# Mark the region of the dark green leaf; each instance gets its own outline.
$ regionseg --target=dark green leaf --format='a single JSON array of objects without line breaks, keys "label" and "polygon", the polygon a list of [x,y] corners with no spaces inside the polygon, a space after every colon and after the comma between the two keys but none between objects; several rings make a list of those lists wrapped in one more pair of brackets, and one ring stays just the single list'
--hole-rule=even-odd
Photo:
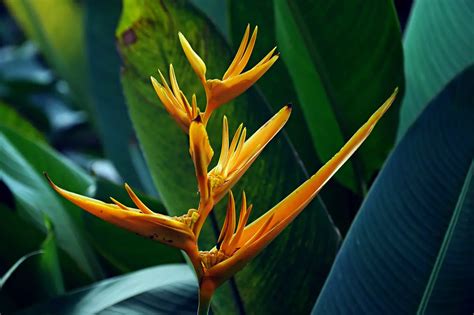
[{"label": "dark green leaf", "polygon": [[[125,181],[135,187],[147,187],[142,185],[136,169],[146,167],[143,158],[134,160],[131,151],[136,142],[135,137],[123,95],[120,83],[120,59],[117,52],[114,35],[121,11],[121,1],[98,1],[88,0],[85,4],[85,34],[87,41],[87,51],[89,67],[89,85],[99,130],[107,156],[112,160]],[[141,172],[141,176],[149,176],[148,172]]]},{"label": "dark green leaf", "polygon": [[[279,61],[273,65],[268,74],[261,78],[256,84],[267,101],[274,110],[278,109],[282,104],[293,103],[292,116],[286,125],[285,129],[295,150],[310,174],[323,165],[323,161],[318,158],[313,142],[307,140],[312,138],[308,126],[308,122],[305,117],[292,80],[287,67],[291,65],[288,61],[285,54],[281,54]],[[235,52],[240,44],[244,27],[249,23],[253,26],[258,25],[259,34],[250,63],[254,64],[272,48],[276,45],[275,5],[273,0],[241,0],[229,2],[229,11],[232,34],[232,43]],[[362,197],[347,188],[342,186],[339,181],[332,181],[327,184],[321,195],[336,225],[344,236],[354,216],[360,205]]]},{"label": "dark green leaf", "polygon": [[[68,188],[82,193],[88,186],[84,185],[89,182],[83,173],[79,172],[76,168],[68,166],[69,163],[54,155],[51,150],[40,144],[34,143],[8,130],[0,129],[0,157],[0,174],[2,179],[12,192],[23,214],[30,218],[35,225],[44,230],[43,218],[46,214],[51,220],[54,226],[60,227],[57,231],[58,245],[73,258],[80,269],[91,277],[100,277],[100,269],[91,250],[83,238],[79,223],[80,210],[65,201],[54,193],[40,173],[46,169],[61,184],[68,182],[73,186]],[[39,167],[41,171],[34,168]]]},{"label": "dark green leaf", "polygon": [[232,2],[228,3],[226,1],[214,0],[189,0],[193,5],[200,10],[213,22],[216,27],[221,33],[224,38],[229,42],[229,25],[228,6],[233,4]]},{"label": "dark green leaf", "polygon": [[[305,117],[309,126],[314,146],[321,160],[326,161],[335,154],[344,143],[390,95],[397,85],[403,89],[402,54],[401,37],[395,10],[391,1],[387,0],[365,1],[297,1],[275,0],[275,13],[276,35],[281,53],[292,79]],[[381,166],[393,144],[397,124],[398,110],[395,105],[387,114],[384,121],[364,144],[351,161],[336,176],[345,186],[362,193],[370,179]]]},{"label": "dark green leaf", "polygon": [[431,314],[435,313],[446,314],[467,313],[474,308],[474,304],[471,300],[474,289],[474,272],[472,267],[472,263],[474,258],[474,246],[464,250],[465,244],[472,243],[474,236],[472,227],[474,223],[474,162],[471,166],[466,177],[464,184],[455,209],[452,216],[429,280],[424,292],[421,302],[418,309],[418,314]]},{"label": "dark green leaf", "polygon": [[98,282],[91,286],[70,293],[19,313],[20,314],[111,314],[195,314],[197,307],[197,283],[193,274],[189,267],[183,264],[172,264],[150,268],[125,275]]},{"label": "dark green leaf", "polygon": [[[474,66],[470,68],[450,83],[438,97],[434,99],[408,131],[386,163],[371,189],[343,244],[313,311],[316,314],[353,313],[360,314],[414,314],[418,309],[437,260],[441,260],[445,264],[437,278],[441,282],[437,284],[430,301],[430,306],[445,304],[439,309],[430,308],[428,313],[453,314],[443,310],[458,310],[454,314],[462,314],[472,312],[472,302],[466,303],[465,298],[472,297],[474,279],[472,268],[473,249],[472,242],[472,224],[461,221],[466,219],[472,223],[472,203],[467,207],[466,212],[457,219],[456,204],[459,198],[465,178],[474,157],[474,107],[472,101],[474,97]],[[442,246],[452,233],[453,237],[445,259],[439,257],[444,253]],[[459,223],[450,228],[450,221]]]},{"label": "dark green leaf", "polygon": [[22,117],[11,107],[1,102],[0,103],[0,115],[1,119],[0,122],[0,126],[5,128],[12,129],[17,133],[21,133],[25,137],[31,140],[40,142],[44,142],[45,140],[43,136],[36,128],[32,126],[30,122],[26,120]]},{"label": "dark green leaf", "polygon": [[400,121],[398,129],[398,138],[400,139],[411,125],[423,111],[428,104],[455,76],[474,63],[474,29],[471,24],[474,19],[474,2],[467,0],[454,1],[430,0],[419,0],[414,2],[411,14],[405,34],[403,44],[405,60],[406,91],[400,111]]},{"label": "dark green leaf", "polygon": [[60,294],[63,294],[65,291],[62,273],[60,266],[58,251],[57,246],[57,241],[51,222],[46,219],[45,223],[47,230],[47,235],[41,246],[43,254],[39,259],[38,265],[39,273],[43,284],[43,290],[42,294],[49,297],[53,297]]},{"label": "dark green leaf", "polygon": [[0,278],[0,290],[4,285],[5,283],[11,276],[20,266],[23,262],[24,262],[29,258],[39,254],[42,254],[43,252],[42,250],[38,250],[33,252],[32,252],[25,255],[18,259],[13,266],[10,267],[5,274],[3,274]]},{"label": "dark green leaf", "polygon": [[[280,56],[281,60],[274,64],[269,72],[257,82],[257,85],[273,110],[279,109],[282,105],[290,103],[294,104],[292,111],[292,117],[285,127],[285,129],[289,136],[304,164],[308,170],[312,171],[321,165],[318,160],[316,152],[312,143],[307,142],[311,137],[307,122],[304,117],[302,109],[298,99],[296,91],[285,63],[285,56]],[[239,1],[230,1],[229,8],[233,51],[237,50],[240,44],[245,28],[248,22],[253,27],[257,25],[259,34],[255,46],[253,56],[250,61],[251,64],[255,64],[273,48],[277,44],[275,26],[275,22],[274,5],[272,0],[261,0],[257,1],[249,0],[243,0]]]},{"label": "dark green leaf", "polygon": [[[231,56],[223,40],[209,23],[184,1],[165,2],[143,1],[141,5],[127,1],[117,33],[124,66],[122,81],[132,120],[154,180],[169,214],[180,215],[198,205],[197,186],[189,152],[187,136],[182,132],[161,105],[149,81],[149,75],[157,75],[156,67],[166,71],[170,62],[174,65],[180,85],[188,97],[194,92],[198,92],[198,105],[203,106],[202,88],[182,52],[177,35],[178,31],[182,31],[206,63],[209,77],[221,77],[230,62]],[[218,313],[231,313],[240,310],[257,313],[304,313],[309,310],[338,248],[339,236],[319,198],[273,243],[231,281],[231,286],[220,287],[213,300],[213,310]],[[268,147],[250,169],[235,190],[237,196],[244,186],[249,200],[254,204],[252,220],[269,209],[304,181],[305,175],[287,139],[280,135]],[[224,105],[209,122],[208,127],[211,143],[216,149],[216,157],[220,145],[221,121],[224,112],[229,118],[231,130],[244,121],[250,135],[272,115],[256,91],[251,90],[230,104]],[[216,229],[217,222],[210,218],[201,235],[200,244],[204,250],[215,245]],[[295,294],[274,304],[275,292],[296,292],[301,290],[309,293],[302,295]],[[225,213],[220,204],[214,211],[218,221],[222,222]],[[286,277],[289,265],[295,270],[290,277]]]}]

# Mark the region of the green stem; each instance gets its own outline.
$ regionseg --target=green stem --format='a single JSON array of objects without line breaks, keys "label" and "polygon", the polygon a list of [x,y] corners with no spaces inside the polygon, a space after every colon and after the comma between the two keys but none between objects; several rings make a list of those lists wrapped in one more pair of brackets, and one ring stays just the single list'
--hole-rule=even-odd
[{"label": "green stem", "polygon": [[210,298],[199,293],[199,301],[198,310],[197,314],[200,315],[208,315],[208,314],[210,307],[210,303],[211,299]]}]

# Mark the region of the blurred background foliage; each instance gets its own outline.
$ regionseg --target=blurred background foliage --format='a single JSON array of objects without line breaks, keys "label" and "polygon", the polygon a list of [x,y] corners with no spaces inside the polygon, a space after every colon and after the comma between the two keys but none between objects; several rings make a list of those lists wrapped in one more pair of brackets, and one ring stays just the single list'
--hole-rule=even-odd
[{"label": "blurred background foliage", "polygon": [[[211,310],[220,314],[347,313],[459,313],[472,311],[474,243],[473,230],[474,82],[474,3],[468,0],[368,1],[271,0],[253,1],[184,0],[174,1],[130,0],[118,1],[68,0],[6,0],[0,4],[0,270],[0,313],[38,314],[121,312],[129,314],[195,312],[196,284],[180,252],[122,230],[94,218],[57,196],[42,177],[43,170],[66,189],[106,201],[110,195],[130,206],[122,184],[127,181],[155,211],[177,215],[197,205],[196,186],[186,138],[163,109],[148,79],[173,62],[180,85],[187,96],[196,91],[201,103],[205,95],[180,49],[177,33],[181,30],[206,62],[210,76],[220,77],[238,46],[247,23],[260,26],[252,64],[277,44],[282,57],[264,78],[241,97],[219,109],[208,125],[215,148],[220,141],[221,116],[228,115],[232,130],[242,121],[252,133],[284,104],[293,103],[293,115],[284,130],[261,155],[233,191],[245,189],[254,206],[253,219],[283,198],[328,160],[398,85],[400,89],[397,101],[357,153],[290,227],[232,280],[216,292]],[[207,249],[214,243],[225,212],[219,203],[204,231],[200,245]]]}]

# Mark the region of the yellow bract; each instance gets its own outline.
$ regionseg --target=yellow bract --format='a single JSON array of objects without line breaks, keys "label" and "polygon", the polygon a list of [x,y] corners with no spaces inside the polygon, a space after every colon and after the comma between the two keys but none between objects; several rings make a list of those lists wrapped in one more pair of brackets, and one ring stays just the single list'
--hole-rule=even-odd
[{"label": "yellow bract", "polygon": [[[241,124],[230,141],[228,119],[224,115],[223,122],[222,141],[220,155],[216,165],[209,172],[209,167],[214,154],[206,128],[206,124],[213,110],[241,94],[259,79],[273,64],[278,58],[274,48],[256,65],[250,70],[243,72],[249,60],[255,44],[258,30],[257,26],[250,37],[250,26],[247,26],[242,42],[232,62],[221,80],[215,79],[206,79],[206,65],[180,32],[179,39],[186,56],[203,85],[206,95],[206,111],[201,113],[194,93],[190,104],[179,87],[173,66],[169,68],[170,86],[160,71],[161,84],[152,76],[151,81],[159,98],[168,112],[183,130],[189,134],[189,151],[194,164],[200,200],[197,209],[191,208],[180,217],[172,217],[157,213],[148,208],[136,195],[129,186],[125,184],[126,189],[137,208],[129,208],[111,197],[112,203],[106,203],[67,191],[48,181],[59,194],[90,213],[106,221],[144,236],[184,250],[190,259],[199,281],[200,291],[200,310],[207,309],[214,290],[241,269],[273,240],[304,208],[313,199],[323,186],[350,157],[368,136],[378,121],[394,101],[397,89],[391,96],[352,137],[331,160],[326,163],[320,170],[274,207],[247,226],[253,205],[247,206],[246,194],[242,193],[242,201],[238,221],[234,197],[230,190],[249,168],[265,147],[287,122],[291,113],[291,106],[286,105],[251,136],[247,139],[247,129]],[[208,251],[199,251],[197,241],[204,222],[214,207],[229,192],[226,217],[215,247]]]}]

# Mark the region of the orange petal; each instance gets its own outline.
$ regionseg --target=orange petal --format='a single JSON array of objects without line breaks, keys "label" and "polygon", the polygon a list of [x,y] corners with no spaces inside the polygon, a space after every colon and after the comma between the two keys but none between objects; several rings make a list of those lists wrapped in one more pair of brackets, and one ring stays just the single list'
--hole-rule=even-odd
[{"label": "orange petal", "polygon": [[192,249],[195,245],[194,235],[188,226],[167,216],[156,213],[151,215],[142,213],[140,210],[127,207],[113,199],[116,204],[110,204],[91,198],[70,192],[55,185],[45,173],[45,175],[52,188],[62,196],[81,208],[103,220],[148,238],[176,247],[186,250]]},{"label": "orange petal", "polygon": [[208,93],[208,104],[205,112],[211,112],[221,105],[226,103],[235,98],[244,92],[266,73],[279,57],[275,55],[266,62],[254,67],[251,69],[241,74],[229,78],[223,81],[219,80],[207,80],[206,84]]},{"label": "orange petal", "polygon": [[[349,140],[334,157],[330,160],[314,175],[273,208],[245,228],[242,236],[237,247],[242,247],[233,256],[220,263],[208,270],[209,276],[218,278],[231,276],[245,265],[248,261],[254,257],[274,239],[286,226],[290,224],[293,220],[316,195],[324,185],[349,158],[359,147],[369,135],[378,121],[390,106],[393,102],[398,91],[398,87],[390,97]],[[263,229],[266,231],[257,239],[254,237]]]},{"label": "orange petal", "polygon": [[303,209],[316,195],[319,191],[327,182],[352,155],[359,147],[369,135],[376,124],[393,102],[397,93],[398,88],[389,98],[369,119],[334,156],[309,179],[283,200],[273,208],[251,224],[245,230],[242,239],[247,239],[253,235],[268,216],[274,215],[274,222],[279,222],[286,219],[291,219],[288,223],[298,215]]},{"label": "orange petal", "polygon": [[205,75],[206,73],[206,65],[196,52],[194,51],[189,43],[182,33],[179,33],[179,39],[182,46],[184,52],[193,69],[203,83],[206,81]]},{"label": "orange petal", "polygon": [[254,30],[251,38],[245,50],[245,52],[241,59],[240,58],[239,62],[233,71],[229,76],[229,78],[234,76],[240,74],[247,64],[249,60],[255,44],[258,30],[258,29],[257,25]]},{"label": "orange petal", "polygon": [[150,77],[151,81],[156,93],[160,100],[163,105],[167,111],[183,130],[187,133],[189,129],[190,120],[186,112],[180,110],[181,105],[178,102],[167,85],[165,86],[161,85],[154,77]]},{"label": "orange petal", "polygon": [[250,25],[248,24],[246,28],[245,32],[240,45],[236,54],[231,64],[226,72],[223,77],[223,80],[225,80],[234,73],[234,70],[237,65],[241,59],[244,53],[247,46],[250,29]]},{"label": "orange petal", "polygon": [[[256,159],[265,147],[287,122],[291,113],[291,107],[288,105],[284,107],[260,128],[246,141],[244,143],[237,158],[232,160],[232,165],[229,165],[229,171],[228,176],[223,184],[214,188],[213,193],[214,202],[217,203],[227,192],[237,182]],[[215,172],[214,168],[211,172]]]}]

